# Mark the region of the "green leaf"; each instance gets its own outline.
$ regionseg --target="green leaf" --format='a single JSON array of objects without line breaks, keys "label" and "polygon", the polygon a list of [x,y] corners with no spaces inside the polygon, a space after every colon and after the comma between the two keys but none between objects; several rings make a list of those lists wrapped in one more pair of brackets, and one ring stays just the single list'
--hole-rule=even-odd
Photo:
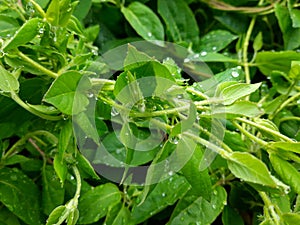
[{"label": "green leaf", "polygon": [[197,61],[206,62],[226,62],[237,63],[237,60],[229,57],[222,54],[213,52],[208,52],[204,51],[200,53],[200,56],[199,56]]},{"label": "green leaf", "polygon": [[40,212],[39,199],[39,190],[32,180],[28,178],[25,174],[16,168],[12,169],[6,168],[2,168],[0,171],[0,200],[5,206],[22,220],[28,224],[37,225],[41,224]]},{"label": "green leaf", "polygon": [[150,8],[143,4],[139,2],[132,2],[127,8],[122,6],[121,10],[124,15],[126,19],[135,30],[138,34],[146,40],[164,40],[164,29],[159,19],[156,15]]},{"label": "green leaf", "polygon": [[110,225],[133,225],[133,223],[130,218],[130,213],[129,209],[120,203],[119,203],[111,209],[109,211],[106,218],[105,223],[105,224]]},{"label": "green leaf", "polygon": [[287,76],[286,73],[284,73],[280,71],[273,71],[270,76],[273,87],[278,91],[278,93],[286,95],[289,91],[290,85],[291,85]]},{"label": "green leaf", "polygon": [[109,208],[113,206],[118,203],[121,199],[121,193],[115,185],[111,183],[109,183],[102,185],[98,186],[87,192],[83,194],[80,198],[78,207],[80,216],[77,224],[87,224],[96,222],[107,214]]},{"label": "green leaf", "polygon": [[50,225],[57,224],[57,223],[60,219],[67,211],[67,210],[66,206],[59,206],[55,208],[50,214],[47,220],[46,225]]},{"label": "green leaf", "polygon": [[92,138],[95,143],[99,143],[99,141],[98,130],[97,132],[95,121],[92,121],[93,118],[86,113],[88,112],[81,112],[74,117],[74,122],[81,128],[84,133],[85,136],[89,138]]},{"label": "green leaf", "polygon": [[131,215],[134,222],[136,224],[140,223],[151,217],[153,215],[159,212],[168,206],[173,204],[186,193],[190,186],[189,185],[184,178],[177,175],[175,175],[167,179],[162,181],[158,183],[147,197],[143,203],[139,205],[137,204],[133,205],[132,213]]},{"label": "green leaf", "polygon": [[287,74],[290,70],[292,61],[300,61],[300,54],[294,51],[289,51],[273,52],[263,51],[265,52],[261,52],[257,53],[256,59],[256,63],[260,71],[265,75],[270,75],[272,71],[277,70],[277,71],[281,71]]},{"label": "green leaf", "polygon": [[16,92],[18,92],[19,88],[19,83],[15,76],[14,76],[4,68],[0,64],[0,91],[9,93],[13,91]]},{"label": "green leaf", "polygon": [[75,10],[74,9],[74,14],[79,20],[83,20],[85,18],[89,11],[92,5],[92,0],[86,0],[84,1],[80,1]]},{"label": "green leaf", "polygon": [[89,177],[96,180],[100,180],[99,176],[96,173],[94,169],[91,165],[89,161],[80,153],[77,153],[76,156],[77,163],[80,171],[82,171],[81,173],[82,177],[85,172],[88,176]]},{"label": "green leaf", "polygon": [[288,143],[290,142],[269,142],[267,146],[271,148],[277,148],[282,149],[286,151],[290,151],[292,152],[299,153],[300,155],[300,143],[298,142]]},{"label": "green leaf", "polygon": [[18,22],[15,18],[8,16],[4,15],[0,15],[0,36],[4,37],[5,36],[11,36],[17,31],[19,27],[19,23]]},{"label": "green leaf", "polygon": [[243,219],[237,211],[231,207],[227,205],[226,207],[225,205],[222,215],[222,219],[223,225],[244,225]]},{"label": "green leaf", "polygon": [[262,32],[259,32],[257,36],[255,37],[253,45],[253,49],[256,51],[262,50],[261,49],[263,46],[263,37]]},{"label": "green leaf", "polygon": [[196,20],[192,11],[184,0],[168,1],[162,0],[158,0],[158,12],[163,19],[165,23],[170,34],[172,40],[178,43],[183,42],[192,43],[197,45],[199,38],[199,29]]},{"label": "green leaf", "polygon": [[300,29],[298,28],[293,28],[293,23],[291,18],[289,12],[288,8],[278,3],[279,4],[275,4],[275,14],[278,20],[279,25],[282,32],[283,33],[284,47],[287,50],[291,50],[296,48],[300,46],[300,39],[299,41]]},{"label": "green leaf", "polygon": [[300,214],[296,213],[286,213],[281,216],[281,217],[286,224],[289,225],[294,225],[298,223],[299,223],[300,219]]},{"label": "green leaf", "polygon": [[212,224],[212,223],[222,211],[226,202],[226,196],[227,198],[226,192],[224,188],[220,186],[217,186],[213,191],[210,202],[206,200],[202,197],[200,197],[195,200],[184,209],[183,209],[175,216],[171,216],[174,218],[167,224],[170,225],[188,225],[197,223],[202,224]]},{"label": "green leaf", "polygon": [[209,201],[211,196],[212,190],[212,186],[211,179],[208,173],[208,169],[202,170],[204,171],[199,171],[199,167],[203,157],[201,146],[198,145],[195,150],[191,158],[185,165],[181,170],[184,176],[190,184],[192,188],[189,193],[196,196],[201,196],[205,199]]},{"label": "green leaf", "polygon": [[264,186],[268,186],[274,188],[276,188],[276,183],[270,174],[265,164],[261,161],[252,155],[248,153],[244,152],[234,152],[230,154],[230,157],[228,161],[228,166],[232,173],[237,177],[248,182],[250,182],[256,184],[260,184]]},{"label": "green leaf", "polygon": [[290,9],[290,16],[292,20],[292,24],[293,28],[300,28],[300,10],[298,9]]},{"label": "green leaf", "polygon": [[249,95],[254,92],[260,87],[261,83],[251,84],[240,83],[229,81],[231,82],[224,82],[218,86],[217,91],[217,96],[222,99],[222,104],[226,105],[230,105],[236,101],[241,98]]},{"label": "green leaf", "polygon": [[55,172],[52,166],[47,166],[43,168],[42,175],[43,181],[42,200],[43,212],[47,215],[51,213],[52,210],[56,207],[60,205],[64,202],[64,190],[62,187],[62,185],[59,180],[55,173]]},{"label": "green leaf", "polygon": [[2,49],[5,51],[11,50],[23,45],[29,42],[38,34],[39,30],[39,23],[42,21],[38,18],[32,18],[24,23],[22,26],[8,42],[6,43],[5,44]]},{"label": "green leaf", "polygon": [[59,17],[60,7],[60,3],[59,5],[60,0],[52,0],[50,3],[50,4],[47,9],[46,14],[46,18],[49,23],[55,26],[57,26],[59,22]]},{"label": "green leaf", "polygon": [[88,98],[84,91],[90,90],[91,84],[88,78],[82,75],[76,71],[69,71],[63,74],[62,74],[54,81],[44,97],[44,101],[53,105],[62,112],[68,115],[78,114],[86,109],[86,107],[89,103]]},{"label": "green leaf", "polygon": [[218,52],[223,49],[230,44],[230,43],[238,38],[238,36],[231,33],[225,30],[213,30],[201,38],[200,43],[199,49],[203,52]]},{"label": "green leaf", "polygon": [[270,160],[274,169],[278,175],[279,175],[282,180],[283,181],[287,184],[298,194],[300,193],[300,175],[296,168],[293,166],[287,161],[283,159],[275,154],[270,154]]},{"label": "green leaf", "polygon": [[2,207],[0,211],[0,224],[3,225],[20,225],[20,223],[17,217],[10,211],[5,207]]}]

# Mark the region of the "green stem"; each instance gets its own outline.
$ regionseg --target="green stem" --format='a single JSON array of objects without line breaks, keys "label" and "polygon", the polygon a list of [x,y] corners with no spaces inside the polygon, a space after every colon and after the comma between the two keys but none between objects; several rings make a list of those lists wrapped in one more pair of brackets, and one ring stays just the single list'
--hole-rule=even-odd
[{"label": "green stem", "polygon": [[81,185],[81,179],[79,171],[77,167],[78,166],[73,166],[72,168],[77,182],[76,193],[75,191],[74,199],[78,199],[80,197]]},{"label": "green stem", "polygon": [[238,122],[232,121],[233,125],[241,131],[245,136],[254,141],[262,146],[267,146],[268,144],[268,143],[257,137],[249,132],[237,123]]},{"label": "green stem", "polygon": [[245,79],[247,84],[249,84],[251,83],[250,72],[248,62],[248,50],[250,38],[256,21],[256,16],[254,16],[251,20],[250,24],[247,31],[243,46],[243,61],[245,73]]},{"label": "green stem", "polygon": [[260,190],[259,194],[263,201],[268,212],[270,212],[270,214],[272,218],[272,220],[276,223],[274,224],[279,225],[281,224],[280,221],[280,216],[276,213],[275,208],[275,206],[274,206],[269,198],[265,192],[261,192]]},{"label": "green stem", "polygon": [[278,132],[266,127],[251,121],[243,118],[236,118],[236,120],[241,122],[257,128],[269,133],[270,134],[271,134],[278,137],[279,138],[291,143],[294,142],[293,140],[286,136]]},{"label": "green stem", "polygon": [[194,88],[189,87],[185,90],[190,93],[191,93],[191,94],[199,97],[204,99],[208,99],[208,96],[207,96],[203,93],[199,91],[194,89]]},{"label": "green stem", "polygon": [[37,69],[49,76],[55,79],[56,78],[58,77],[58,74],[51,71],[44,67],[27,56],[21,52],[20,51],[16,54],[20,57],[25,61],[29,63]]},{"label": "green stem", "polygon": [[293,120],[300,121],[300,117],[290,116],[289,117],[285,117],[280,119],[280,121],[279,119],[280,123],[286,121]]},{"label": "green stem", "polygon": [[41,113],[32,108],[24,102],[23,101],[16,93],[12,92],[11,91],[11,96],[14,101],[23,108],[33,114],[41,118],[52,121],[57,121],[62,119],[62,116],[53,116]]},{"label": "green stem", "polygon": [[279,112],[287,106],[287,105],[295,100],[300,97],[300,92],[296,94],[289,98],[284,102],[280,105],[280,106],[275,112],[271,117],[270,115],[270,119],[274,118]]},{"label": "green stem", "polygon": [[52,140],[53,143],[56,144],[57,144],[58,141],[56,137],[51,133],[47,131],[39,130],[37,131],[33,131],[35,132],[28,133],[19,140],[6,152],[2,158],[2,160],[4,160],[10,156],[14,154],[18,153],[18,152],[17,148],[25,144],[29,138],[39,135],[45,136]]}]

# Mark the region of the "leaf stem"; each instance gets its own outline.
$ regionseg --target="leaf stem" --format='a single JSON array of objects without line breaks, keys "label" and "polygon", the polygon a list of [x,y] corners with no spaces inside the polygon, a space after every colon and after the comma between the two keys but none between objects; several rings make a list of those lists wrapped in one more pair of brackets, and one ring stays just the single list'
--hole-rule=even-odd
[{"label": "leaf stem", "polygon": [[282,139],[286,141],[291,143],[294,142],[293,140],[286,136],[278,132],[261,125],[251,121],[244,118],[236,118],[236,120],[247,124],[262,130],[269,133]]},{"label": "leaf stem", "polygon": [[270,212],[272,219],[275,223],[276,225],[280,225],[281,224],[280,221],[280,216],[276,213],[275,208],[275,207],[272,203],[270,199],[265,192],[260,191],[259,194],[263,201],[268,212]]},{"label": "leaf stem", "polygon": [[23,59],[25,61],[29,63],[36,68],[42,72],[43,72],[47,75],[55,79],[56,78],[58,77],[58,74],[51,71],[41,65],[30,58],[24,54],[22,52],[18,51],[17,55]]},{"label": "leaf stem", "polygon": [[20,98],[15,92],[11,92],[11,97],[16,103],[29,112],[43,119],[49,120],[52,121],[57,121],[62,119],[62,116],[53,116],[45,114],[42,113],[35,110],[28,105],[21,99]]}]

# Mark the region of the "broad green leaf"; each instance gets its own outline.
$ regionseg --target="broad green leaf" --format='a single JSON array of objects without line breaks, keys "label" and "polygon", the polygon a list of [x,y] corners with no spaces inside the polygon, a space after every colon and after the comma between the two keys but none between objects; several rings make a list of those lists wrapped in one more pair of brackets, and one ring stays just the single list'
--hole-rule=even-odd
[{"label": "broad green leaf", "polygon": [[38,33],[39,31],[39,23],[41,23],[41,20],[38,18],[32,18],[24,23],[22,26],[8,42],[6,43],[5,44],[2,49],[5,51],[7,51],[13,49],[14,49],[27,43],[33,39]]},{"label": "broad green leaf", "polygon": [[144,65],[145,62],[154,61],[156,60],[153,58],[152,58],[145,53],[137,50],[133,45],[128,44],[128,49],[126,57],[124,61],[124,70],[130,70]]},{"label": "broad green leaf", "polygon": [[46,225],[50,225],[57,224],[57,223],[60,219],[60,218],[64,216],[64,215],[67,211],[67,210],[66,206],[61,206],[63,205],[56,207],[50,214],[47,220]]},{"label": "broad green leaf", "polygon": [[287,161],[278,156],[274,154],[270,154],[270,160],[274,169],[278,175],[279,175],[282,180],[283,181],[287,184],[298,194],[300,193],[300,175],[296,168]]},{"label": "broad green leaf", "polygon": [[2,207],[0,211],[0,224],[3,225],[20,225],[20,223],[17,217],[10,211],[5,207]]},{"label": "broad green leaf", "polygon": [[88,176],[89,177],[96,180],[100,180],[99,176],[96,173],[93,167],[92,167],[90,163],[81,153],[77,153],[76,156],[77,164],[79,168],[80,171],[82,171],[81,174],[81,176],[83,176],[85,172]]},{"label": "broad green leaf", "polygon": [[63,204],[64,200],[64,189],[55,173],[55,172],[52,166],[46,166],[43,168],[42,175],[43,184],[42,197],[42,203],[43,211],[46,215],[50,214],[53,209],[62,204]]},{"label": "broad green leaf", "polygon": [[267,146],[271,148],[277,148],[282,149],[286,151],[290,151],[292,152],[299,153],[300,155],[300,143],[298,142],[291,142],[293,143],[285,142],[269,142]]},{"label": "broad green leaf", "polygon": [[[215,118],[223,118],[225,117],[230,119],[231,118],[235,118],[240,116],[253,117],[257,116],[263,113],[262,112],[258,107],[257,104],[249,101],[238,101],[233,104],[228,106],[222,107],[216,107],[212,108],[212,111],[208,113],[208,115],[212,115]],[[207,114],[203,114],[204,117]]]},{"label": "broad green leaf", "polygon": [[80,1],[78,5],[77,6],[74,11],[74,15],[80,20],[83,20],[85,18],[89,11],[92,5],[92,0],[87,0],[83,1]]},{"label": "broad green leaf", "polygon": [[159,212],[168,206],[174,204],[177,200],[183,196],[190,187],[184,178],[177,175],[175,175],[167,179],[162,181],[157,184],[150,193],[142,204],[138,205],[137,204],[133,205],[132,213],[131,215],[133,220],[135,224],[141,223],[149,218],[153,215]]},{"label": "broad green leaf", "polygon": [[222,215],[222,219],[223,225],[244,225],[244,224],[243,220],[241,216],[236,210],[231,207],[227,205],[226,207],[225,205]]},{"label": "broad green leaf", "polygon": [[16,92],[18,92],[19,88],[19,83],[17,79],[8,71],[2,66],[0,64],[0,91],[9,93],[13,91]]},{"label": "broad green leaf", "polygon": [[164,40],[164,29],[159,19],[156,15],[150,8],[143,4],[135,1],[136,2],[131,3],[128,7],[122,7],[121,10],[124,15],[126,19],[135,30],[138,34],[146,40]]},{"label": "broad green leaf", "polygon": [[222,54],[213,52],[209,52],[203,51],[204,52],[200,52],[200,54],[198,58],[199,61],[204,62],[226,62],[237,63],[237,60],[229,57]]},{"label": "broad green leaf", "polygon": [[195,150],[191,158],[190,159],[181,170],[184,176],[190,184],[192,188],[189,193],[189,194],[197,196],[201,196],[205,199],[209,201],[211,196],[212,190],[212,186],[211,179],[208,173],[208,169],[202,170],[204,171],[199,171],[200,162],[202,161],[203,155],[201,147],[198,145]]},{"label": "broad green leaf", "polygon": [[271,74],[270,78],[273,86],[278,92],[279,93],[284,95],[288,93],[291,85],[289,80],[286,74],[280,71],[273,71]]},{"label": "broad green leaf", "polygon": [[294,225],[299,223],[300,219],[300,214],[298,213],[286,213],[281,216],[281,217],[286,224],[289,225]]},{"label": "broad green leaf", "polygon": [[54,81],[44,97],[44,101],[53,105],[62,112],[68,115],[78,114],[86,109],[86,107],[89,103],[88,97],[84,92],[90,89],[91,85],[89,79],[76,71],[69,71],[63,74],[62,74]]},{"label": "broad green leaf", "polygon": [[96,187],[80,196],[78,208],[80,216],[77,224],[87,224],[96,222],[107,214],[109,208],[117,204],[121,199],[121,193],[117,187],[113,183],[108,183]]},{"label": "broad green leaf", "polygon": [[286,50],[291,50],[296,48],[300,46],[300,39],[299,41],[300,29],[298,28],[294,28],[293,25],[292,18],[291,20],[288,8],[278,3],[278,4],[275,5],[275,14],[278,20],[279,25],[281,30],[283,34],[284,46]]},{"label": "broad green leaf", "polygon": [[197,22],[194,16],[192,11],[184,0],[168,1],[162,0],[158,0],[158,12],[163,19],[167,27],[167,30],[170,32],[171,40],[178,43],[183,42],[192,43],[197,45],[199,40],[199,30]]},{"label": "broad green leaf", "polygon": [[25,162],[31,159],[29,159],[29,158],[22,155],[14,155],[10,157],[3,162],[1,162],[5,164],[3,165],[12,165]]},{"label": "broad green leaf", "polygon": [[17,31],[19,27],[19,23],[18,22],[15,18],[8,16],[4,15],[0,15],[0,36],[11,36]]},{"label": "broad green leaf", "polygon": [[92,139],[95,143],[99,143],[99,141],[98,130],[97,132],[95,121],[91,120],[94,119],[86,113],[88,112],[81,112],[74,117],[74,121],[84,133],[85,136]]},{"label": "broad green leaf", "polygon": [[228,160],[228,166],[232,173],[237,177],[248,182],[265,186],[270,186],[268,187],[276,188],[276,183],[270,174],[265,164],[261,161],[252,155],[246,152],[234,152],[230,154],[230,158]]},{"label": "broad green leaf", "polygon": [[232,83],[230,82],[228,86],[224,84],[226,84],[226,81],[218,86],[217,92],[218,94],[216,95],[222,99],[222,104],[226,105],[230,105],[236,101],[241,98],[249,95],[255,91],[260,87],[261,83],[252,84],[238,83]]},{"label": "broad green leaf", "polygon": [[256,62],[257,66],[261,72],[265,75],[270,75],[272,71],[276,70],[277,71],[281,71],[285,73],[288,73],[291,67],[291,62],[294,61],[300,61],[300,54],[294,51],[290,51],[272,52],[264,51],[266,52],[261,52],[257,53],[256,59],[255,63]]},{"label": "broad green leaf", "polygon": [[233,67],[226,70],[217,74],[216,74],[210,78],[205,80],[201,82],[196,83],[195,82],[193,86],[198,90],[199,90],[209,96],[214,96],[217,86],[221,83],[229,81],[243,81],[245,76],[244,73],[244,72],[240,66],[236,67]]},{"label": "broad green leaf", "polygon": [[226,199],[227,195],[225,190],[222,186],[217,186],[213,191],[212,195],[211,196],[211,201],[208,201],[201,197],[198,198],[189,205],[175,216],[173,218],[171,221],[169,221],[168,225],[188,225],[196,223],[201,224],[212,224],[212,223],[222,211],[226,203]]},{"label": "broad green leaf", "polygon": [[233,131],[225,130],[225,132],[223,142],[229,146],[232,150],[237,151],[243,152],[248,151],[248,148],[247,143],[245,143],[240,134],[240,133]]},{"label": "broad green leaf", "polygon": [[57,26],[59,23],[59,17],[60,7],[60,3],[59,5],[60,0],[52,0],[50,3],[50,4],[47,9],[46,14],[46,18],[49,23],[55,26]]},{"label": "broad green leaf", "polygon": [[34,110],[41,113],[49,115],[56,115],[60,113],[60,111],[56,109],[56,108],[52,106],[42,105],[34,105],[27,103],[28,106]]},{"label": "broad green leaf", "polygon": [[16,168],[12,169],[6,168],[2,168],[0,171],[0,200],[5,206],[22,220],[28,224],[37,225],[41,224],[39,200],[39,190],[35,183],[19,170]]},{"label": "broad green leaf", "polygon": [[255,37],[253,45],[253,49],[256,51],[262,50],[261,49],[263,46],[263,37],[262,32],[259,32],[257,36]]},{"label": "broad green leaf", "polygon": [[292,20],[292,24],[293,28],[300,28],[300,10],[298,9],[291,9],[290,11],[290,15]]},{"label": "broad green leaf", "polygon": [[120,203],[119,203],[109,210],[105,222],[105,224],[110,225],[134,225],[130,218],[130,213],[129,209]]},{"label": "broad green leaf", "polygon": [[58,154],[57,153],[54,157],[53,164],[53,168],[54,166],[55,171],[61,182],[63,184],[66,178],[68,169],[67,166],[67,165],[62,155]]},{"label": "broad green leaf", "polygon": [[225,30],[213,30],[201,38],[200,43],[199,49],[203,52],[218,52],[223,49],[230,44],[230,43],[238,38],[238,36],[231,33]]}]

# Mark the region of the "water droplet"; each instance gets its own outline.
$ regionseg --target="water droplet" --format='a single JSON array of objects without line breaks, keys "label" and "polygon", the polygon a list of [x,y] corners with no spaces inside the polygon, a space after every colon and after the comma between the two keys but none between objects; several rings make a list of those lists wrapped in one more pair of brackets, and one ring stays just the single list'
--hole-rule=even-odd
[{"label": "water droplet", "polygon": [[73,180],[75,179],[74,176],[71,176],[70,179]]},{"label": "water droplet", "polygon": [[150,32],[147,33],[148,37],[152,37],[152,33]]},{"label": "water droplet", "polygon": [[112,107],[111,112],[111,116],[114,116],[112,117],[119,115],[119,112],[115,109],[117,108]]},{"label": "water droplet", "polygon": [[94,96],[94,94],[92,93],[88,93],[87,96],[89,98],[93,98]]},{"label": "water droplet", "polygon": [[204,51],[199,54],[202,56],[206,56],[208,54],[206,53],[208,52]]},{"label": "water droplet", "polygon": [[10,177],[12,181],[16,181],[17,180],[17,176],[15,175],[11,175]]},{"label": "water droplet", "polygon": [[173,176],[174,174],[174,172],[173,171],[169,171],[168,174],[169,176]]},{"label": "water droplet", "polygon": [[217,49],[216,45],[215,47],[214,45],[212,48],[213,51],[216,51]]},{"label": "water droplet", "polygon": [[217,191],[215,189],[213,192],[214,195],[217,195]]},{"label": "water droplet", "polygon": [[93,55],[97,56],[98,54],[98,50],[96,49],[92,49],[91,51]]},{"label": "water droplet", "polygon": [[239,77],[239,73],[235,71],[234,71],[231,73],[232,77],[236,77],[234,78]]},{"label": "water droplet", "polygon": [[183,95],[181,94],[179,95],[177,95],[178,100],[179,99],[182,99],[183,97]]},{"label": "water droplet", "polygon": [[225,201],[227,200],[223,201],[223,205],[227,205],[227,201]]},{"label": "water droplet", "polygon": [[162,193],[162,197],[166,197],[166,193]]},{"label": "water droplet", "polygon": [[190,62],[190,59],[189,58],[185,58],[184,61],[184,63],[186,63]]},{"label": "water droplet", "polygon": [[45,30],[44,30],[43,26],[42,28],[40,28],[38,32],[40,33],[38,34],[43,34]]},{"label": "water droplet", "polygon": [[117,149],[116,152],[116,154],[121,154],[122,153],[122,149]]},{"label": "water droplet", "polygon": [[63,120],[68,120],[70,118],[66,115],[61,116],[63,117]]},{"label": "water droplet", "polygon": [[213,209],[216,209],[216,205],[214,203],[212,206]]},{"label": "water droplet", "polygon": [[129,133],[127,132],[126,131],[125,136],[129,136]]},{"label": "water droplet", "polygon": [[198,54],[196,54],[192,57],[197,58],[199,58],[200,55]]},{"label": "water droplet", "polygon": [[176,145],[178,144],[178,140],[177,137],[172,137],[170,141],[172,143]]}]

